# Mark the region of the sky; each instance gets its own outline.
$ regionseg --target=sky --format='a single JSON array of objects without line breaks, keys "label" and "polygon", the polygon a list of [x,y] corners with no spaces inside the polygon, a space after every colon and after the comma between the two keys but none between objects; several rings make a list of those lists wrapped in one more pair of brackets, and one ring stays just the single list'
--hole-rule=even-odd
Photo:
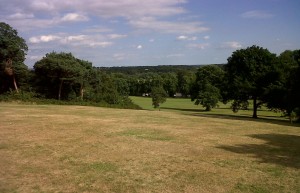
[{"label": "sky", "polygon": [[75,57],[92,62],[94,66],[102,67],[123,66],[183,65],[213,64],[226,63],[228,58],[235,50],[242,49],[255,45],[267,48],[270,52],[278,54],[286,50],[300,49],[300,0],[295,0],[0,0],[0,21],[8,24],[18,31],[19,35],[25,39],[29,49],[24,63],[30,68],[48,52],[71,52]]}]

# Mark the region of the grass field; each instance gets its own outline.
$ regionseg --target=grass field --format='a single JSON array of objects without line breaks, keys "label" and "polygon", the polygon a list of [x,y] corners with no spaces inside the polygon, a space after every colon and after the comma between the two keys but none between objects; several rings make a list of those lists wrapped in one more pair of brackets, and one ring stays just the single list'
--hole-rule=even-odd
[{"label": "grass field", "polygon": [[[250,100],[249,110],[241,110],[235,114],[230,108],[231,103],[226,104],[226,105],[220,102],[217,107],[212,109],[213,110],[208,112],[200,105],[196,105],[190,99],[186,98],[168,98],[165,103],[161,104],[160,109],[161,111],[165,111],[178,112],[183,114],[206,115],[224,116],[236,118],[247,117],[252,117],[252,105]],[[269,110],[264,107],[260,108],[262,109],[258,109],[258,116],[261,118],[266,119],[285,120],[289,120],[285,117],[282,117],[282,113],[278,112],[278,113]],[[152,101],[151,97],[141,97],[131,96],[132,101],[138,105],[142,108],[146,110],[155,110],[152,105]]]},{"label": "grass field", "polygon": [[121,192],[226,192],[230,193],[239,192],[247,192],[266,193],[283,192],[300,193],[300,126],[279,120],[254,120],[246,118],[211,116],[192,111],[188,111],[189,107],[183,107],[186,111],[171,109],[162,109],[162,111],[136,110],[126,110],[90,107],[43,105],[27,105],[7,103],[0,103],[0,193],[33,192]]}]

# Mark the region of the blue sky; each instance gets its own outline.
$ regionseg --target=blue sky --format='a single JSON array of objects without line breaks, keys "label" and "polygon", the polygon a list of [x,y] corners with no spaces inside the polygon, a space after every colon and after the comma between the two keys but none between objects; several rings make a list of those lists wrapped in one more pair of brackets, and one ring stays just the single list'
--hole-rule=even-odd
[{"label": "blue sky", "polygon": [[254,44],[268,49],[272,52],[278,54],[288,49],[292,50],[300,49],[300,0],[294,0],[63,0],[0,0],[0,19],[14,27],[27,42],[29,49],[25,63],[30,67],[38,60],[51,51],[61,52],[72,52],[78,58],[90,61],[96,66],[129,66],[152,65],[184,65],[225,63],[234,50],[245,48]]}]

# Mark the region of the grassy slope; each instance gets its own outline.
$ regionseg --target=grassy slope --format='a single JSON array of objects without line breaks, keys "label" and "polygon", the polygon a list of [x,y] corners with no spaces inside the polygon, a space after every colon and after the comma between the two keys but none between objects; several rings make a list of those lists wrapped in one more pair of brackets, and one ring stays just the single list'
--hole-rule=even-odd
[{"label": "grassy slope", "polygon": [[196,114],[184,114],[172,112],[147,111],[108,109],[104,108],[69,106],[25,105],[0,103],[0,192],[300,192],[300,131],[298,125],[288,125],[282,122],[258,122],[246,119],[238,120],[223,117],[203,116]]}]

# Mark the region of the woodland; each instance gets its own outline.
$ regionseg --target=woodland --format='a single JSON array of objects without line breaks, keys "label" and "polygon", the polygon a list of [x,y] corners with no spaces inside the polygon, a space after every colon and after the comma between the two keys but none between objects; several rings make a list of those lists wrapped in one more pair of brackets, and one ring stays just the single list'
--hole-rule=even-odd
[{"label": "woodland", "polygon": [[156,108],[168,97],[188,97],[197,105],[202,105],[208,112],[216,107],[219,102],[230,103],[232,109],[235,113],[240,109],[248,109],[250,100],[253,107],[253,118],[257,118],[257,110],[263,105],[271,110],[283,112],[287,116],[299,116],[300,112],[300,50],[287,50],[278,55],[271,53],[268,49],[255,45],[234,51],[225,64],[166,66],[103,67],[97,67],[90,62],[78,58],[71,53],[55,52],[48,53],[41,59],[34,64],[33,69],[29,69],[24,63],[28,48],[24,39],[18,35],[17,31],[8,24],[0,22],[0,101],[11,101],[15,100],[39,103],[70,104],[102,106],[124,108],[140,108],[130,100],[129,96],[153,96],[153,104]]}]

